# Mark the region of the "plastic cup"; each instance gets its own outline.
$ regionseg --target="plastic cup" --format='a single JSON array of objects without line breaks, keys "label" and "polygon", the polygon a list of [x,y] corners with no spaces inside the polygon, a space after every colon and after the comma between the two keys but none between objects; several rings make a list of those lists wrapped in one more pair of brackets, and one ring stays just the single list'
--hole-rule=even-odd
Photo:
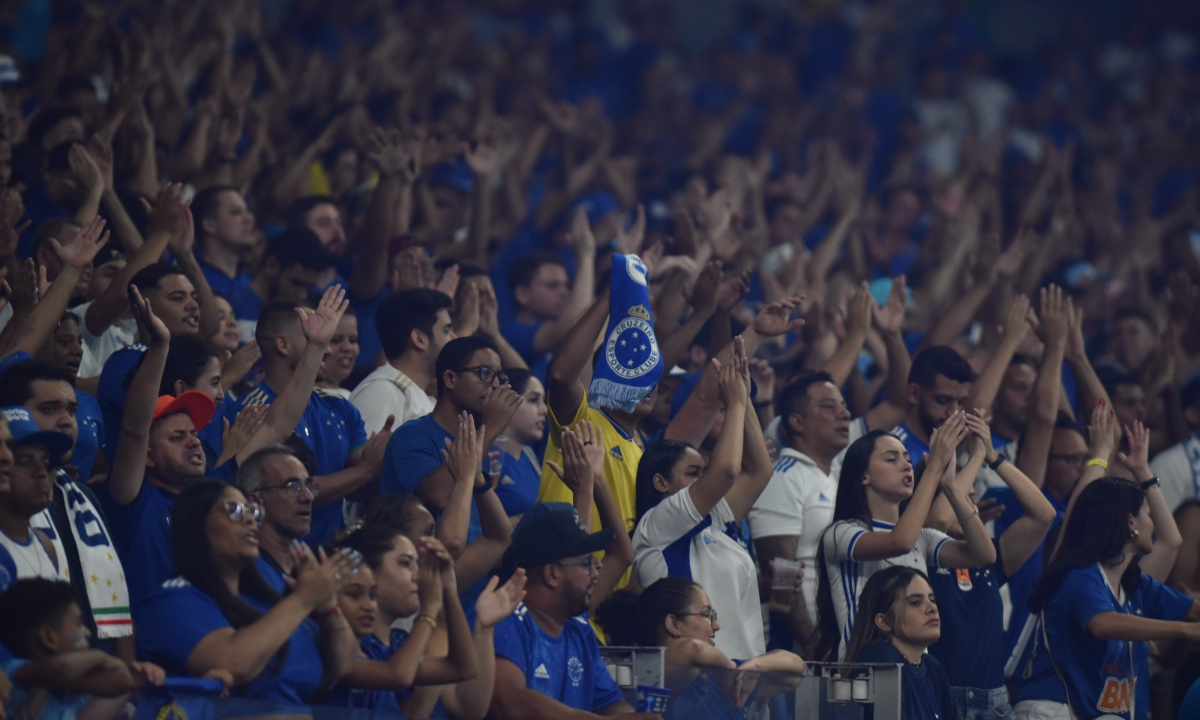
[{"label": "plastic cup", "polygon": [[796,576],[801,568],[801,563],[793,559],[775,558],[773,564],[772,584],[769,599],[769,605],[771,609],[781,612],[788,612],[793,599]]}]

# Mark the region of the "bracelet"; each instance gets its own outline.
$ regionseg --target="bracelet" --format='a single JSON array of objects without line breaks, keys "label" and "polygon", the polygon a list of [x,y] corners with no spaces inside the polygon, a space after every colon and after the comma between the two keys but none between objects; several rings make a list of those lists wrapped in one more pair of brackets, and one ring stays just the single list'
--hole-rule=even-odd
[{"label": "bracelet", "polygon": [[438,625],[436,621],[432,616],[424,614],[419,615],[414,623],[415,628],[415,622],[426,622],[430,626],[432,630],[436,631]]},{"label": "bracelet", "polygon": [[478,496],[485,494],[489,491],[492,490],[495,484],[495,475],[490,473],[482,473],[486,481],[484,485],[473,488],[473,495]]},{"label": "bracelet", "polygon": [[1000,467],[1007,459],[1002,455],[998,454],[996,460],[990,463],[988,463],[988,467],[994,471],[998,471]]},{"label": "bracelet", "polygon": [[1161,487],[1161,480],[1156,476],[1141,483],[1141,487],[1144,492],[1146,492],[1155,487]]},{"label": "bracelet", "polygon": [[1094,457],[1088,460],[1085,467],[1089,468],[1094,466],[1098,466],[1104,470],[1108,470],[1108,464],[1107,460],[1098,457]]},{"label": "bracelet", "polygon": [[974,507],[973,513],[965,519],[958,519],[959,525],[964,525],[972,519],[980,514],[979,507]]}]

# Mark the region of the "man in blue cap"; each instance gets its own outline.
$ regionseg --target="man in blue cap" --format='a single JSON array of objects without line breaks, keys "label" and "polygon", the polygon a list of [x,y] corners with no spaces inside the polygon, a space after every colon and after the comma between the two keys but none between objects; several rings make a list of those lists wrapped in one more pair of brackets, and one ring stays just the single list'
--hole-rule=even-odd
[{"label": "man in blue cap", "polygon": [[615,533],[611,527],[590,534],[572,506],[565,503],[538,503],[525,513],[504,556],[502,575],[510,575],[520,568],[527,570],[526,600],[495,629],[496,682],[489,718],[521,718],[525,720],[611,716],[654,717],[658,715],[634,713],[609,673],[599,653],[596,637],[585,617],[602,563],[593,554],[610,546]]},{"label": "man in blue cap", "polygon": [[73,440],[65,433],[41,430],[25,407],[13,406],[0,409],[7,424],[7,433],[0,427],[0,476],[7,475],[7,483],[0,482],[0,592],[20,579],[39,577],[52,580],[66,580],[68,576],[64,555],[51,534],[33,527],[30,520],[48,508],[53,500],[55,470],[63,457],[72,448]]}]

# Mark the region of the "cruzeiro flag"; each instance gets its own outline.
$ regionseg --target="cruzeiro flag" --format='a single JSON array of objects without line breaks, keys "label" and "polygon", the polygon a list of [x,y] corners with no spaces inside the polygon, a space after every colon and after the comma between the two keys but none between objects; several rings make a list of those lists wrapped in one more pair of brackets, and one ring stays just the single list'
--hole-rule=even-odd
[{"label": "cruzeiro flag", "polygon": [[610,304],[610,318],[602,353],[596,364],[591,384],[588,390],[590,405],[599,408],[612,408],[630,412],[651,392],[662,373],[662,362],[651,318],[646,266],[636,255],[613,255]]}]

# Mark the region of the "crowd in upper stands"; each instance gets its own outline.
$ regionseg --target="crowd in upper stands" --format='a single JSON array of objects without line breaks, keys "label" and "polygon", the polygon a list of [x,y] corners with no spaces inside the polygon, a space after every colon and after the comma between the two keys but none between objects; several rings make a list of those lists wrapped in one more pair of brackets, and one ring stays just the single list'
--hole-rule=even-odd
[{"label": "crowd in upper stands", "polygon": [[121,719],[172,678],[201,678],[227,696],[279,714],[364,710],[418,719],[652,717],[601,657],[602,645],[663,647],[670,701],[744,717],[792,717],[780,698],[822,663],[899,663],[904,718],[1200,719],[1200,18],[1194,3],[1056,4],[1037,16],[1039,49],[1018,50],[996,21],[1034,26],[1032,5],[944,0],[729,2],[727,24],[702,49],[682,31],[693,5],[646,0],[357,0],[332,6],[310,0],[25,0],[0,7],[0,716]]}]

